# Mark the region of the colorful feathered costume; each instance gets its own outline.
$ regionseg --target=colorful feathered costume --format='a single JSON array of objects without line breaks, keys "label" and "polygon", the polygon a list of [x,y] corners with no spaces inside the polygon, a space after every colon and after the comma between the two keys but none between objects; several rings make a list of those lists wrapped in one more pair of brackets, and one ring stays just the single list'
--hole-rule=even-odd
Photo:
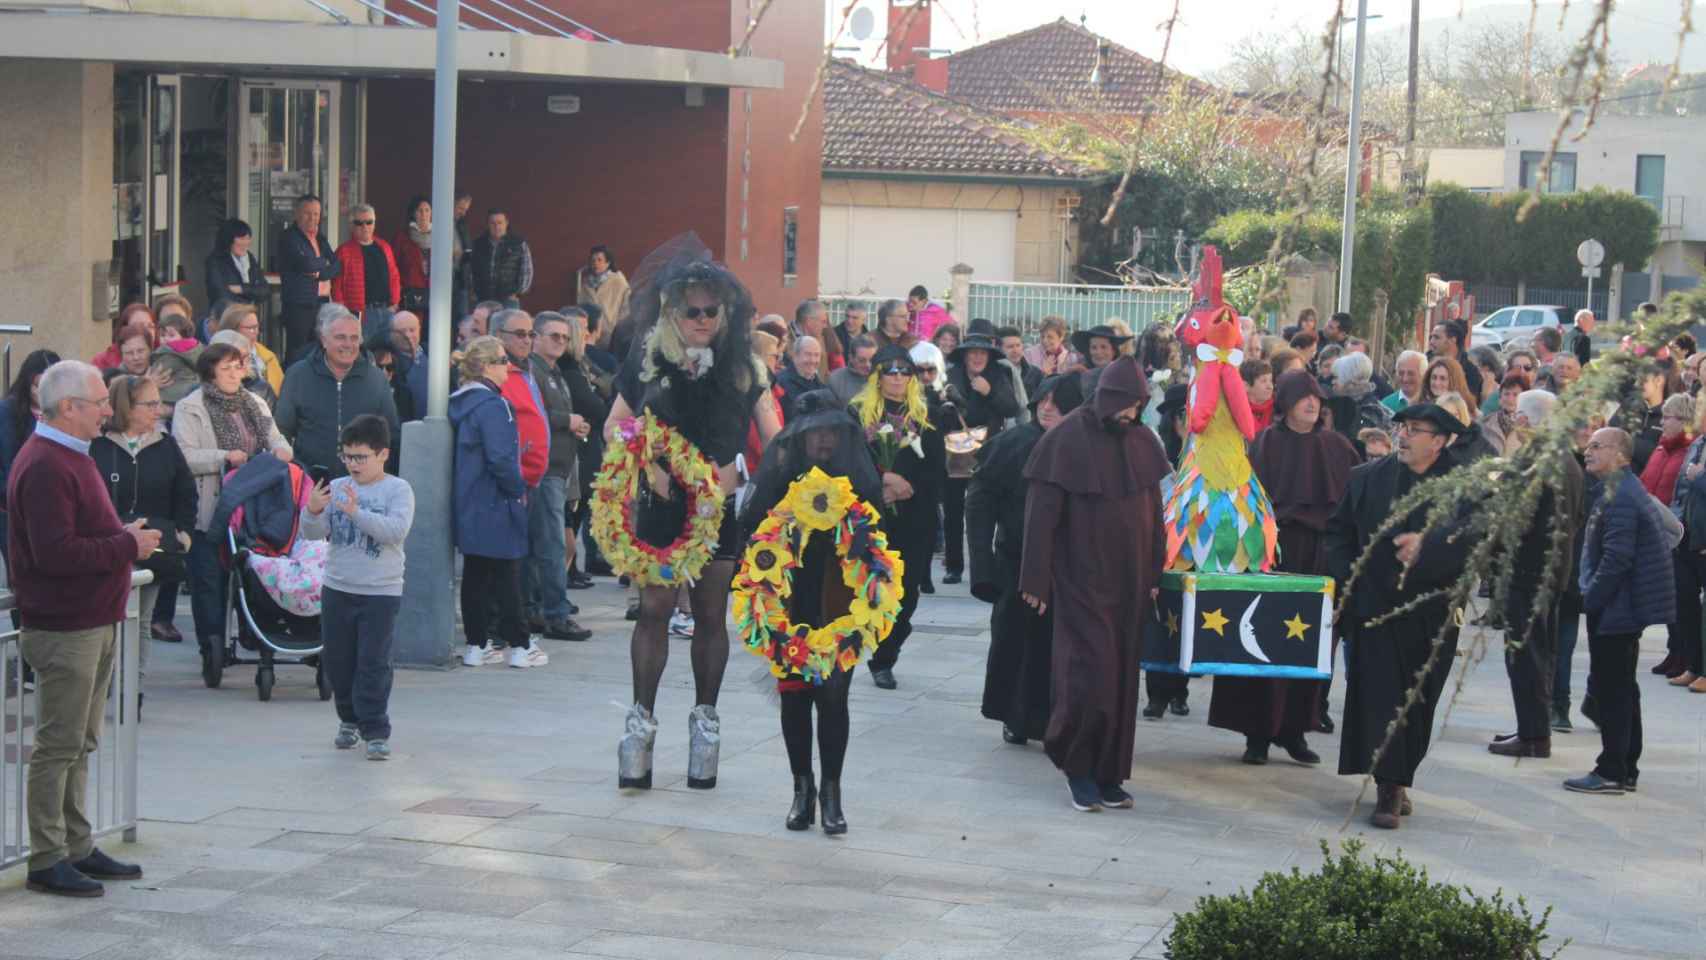
[{"label": "colorful feathered costume", "polygon": [[1239,368],[1243,358],[1239,317],[1221,298],[1221,262],[1214,247],[1205,247],[1193,308],[1179,323],[1175,333],[1195,362],[1188,401],[1189,429],[1177,472],[1163,484],[1168,569],[1224,573],[1271,572],[1276,558],[1277,528],[1272,506],[1247,457],[1246,444],[1255,437],[1255,424]]}]

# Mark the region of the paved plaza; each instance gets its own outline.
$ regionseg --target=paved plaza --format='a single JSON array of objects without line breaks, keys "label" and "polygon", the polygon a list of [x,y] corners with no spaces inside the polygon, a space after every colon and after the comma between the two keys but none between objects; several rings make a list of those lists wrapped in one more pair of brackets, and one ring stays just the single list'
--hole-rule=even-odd
[{"label": "paved plaza", "polygon": [[[892,693],[875,690],[862,668],[852,695],[853,736],[843,783],[850,833],[836,839],[782,828],[792,789],[773,702],[757,660],[736,649],[722,697],[723,763],[715,791],[684,787],[690,683],[685,642],[675,640],[660,702],[656,790],[624,794],[615,788],[615,746],[629,693],[628,628],[613,580],[574,594],[597,637],[587,644],[547,643],[548,667],[399,671],[393,701],[395,758],[383,764],[331,748],[336,716],[314,696],[311,670],[284,667],[273,703],[255,701],[251,668],[231,668],[220,691],[202,688],[193,645],[154,644],[143,727],[140,842],[108,849],[146,867],[145,881],[109,884],[104,900],[62,900],[24,892],[22,868],[0,874],[0,958],[314,960],[619,958],[802,960],[809,958],[1163,958],[1168,919],[1203,894],[1232,892],[1271,870],[1318,865],[1318,842],[1363,835],[1377,851],[1400,849],[1438,879],[1526,895],[1531,905],[1556,907],[1550,927],[1570,959],[1706,956],[1702,721],[1706,698],[1676,691],[1645,670],[1662,652],[1662,634],[1649,633],[1641,674],[1648,737],[1639,794],[1616,799],[1564,793],[1559,781],[1589,769],[1599,743],[1589,724],[1555,739],[1552,760],[1514,762],[1487,754],[1484,743],[1513,724],[1504,672],[1495,655],[1475,668],[1419,776],[1415,813],[1396,834],[1367,828],[1373,790],[1342,832],[1358,781],[1333,775],[1337,737],[1311,737],[1327,764],[1310,770],[1283,758],[1257,769],[1240,764],[1241,737],[1205,726],[1211,680],[1192,681],[1192,716],[1139,723],[1133,810],[1078,815],[1039,746],[1010,747],[979,714],[989,610],[954,586],[924,599]],[[1575,661],[1578,692],[1588,665],[1585,642]]]}]

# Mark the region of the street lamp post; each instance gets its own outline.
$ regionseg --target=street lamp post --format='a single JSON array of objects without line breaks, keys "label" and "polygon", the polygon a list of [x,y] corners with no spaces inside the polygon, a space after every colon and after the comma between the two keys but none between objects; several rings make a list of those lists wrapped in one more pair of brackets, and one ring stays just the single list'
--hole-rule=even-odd
[{"label": "street lamp post", "polygon": [[1369,18],[1367,11],[1367,0],[1358,0],[1358,9],[1348,130],[1345,194],[1343,211],[1338,302],[1338,311],[1350,312],[1357,198],[1360,175],[1360,130],[1366,25]]}]

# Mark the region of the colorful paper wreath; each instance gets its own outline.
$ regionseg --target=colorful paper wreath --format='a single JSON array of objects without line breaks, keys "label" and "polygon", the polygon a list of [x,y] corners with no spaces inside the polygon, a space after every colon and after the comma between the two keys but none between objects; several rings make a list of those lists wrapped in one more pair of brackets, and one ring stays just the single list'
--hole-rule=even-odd
[{"label": "colorful paper wreath", "polygon": [[[621,421],[605,453],[603,463],[593,486],[591,530],[612,569],[643,586],[671,586],[695,580],[711,558],[725,509],[716,466],[673,428],[647,413],[638,418]],[[644,478],[643,464],[661,461],[675,481],[687,491],[687,521],[671,545],[659,548],[639,538],[634,531],[634,510]]]},{"label": "colorful paper wreath", "polygon": [[[889,547],[876,509],[855,495],[847,478],[831,477],[816,467],[791,485],[784,499],[767,514],[750,541],[732,584],[731,606],[738,634],[750,652],[768,661],[773,676],[820,684],[838,669],[850,671],[891,633],[900,609],[905,561]],[[815,532],[832,532],[844,584],[854,593],[847,613],[821,627],[791,623],[786,610],[804,542]]]}]

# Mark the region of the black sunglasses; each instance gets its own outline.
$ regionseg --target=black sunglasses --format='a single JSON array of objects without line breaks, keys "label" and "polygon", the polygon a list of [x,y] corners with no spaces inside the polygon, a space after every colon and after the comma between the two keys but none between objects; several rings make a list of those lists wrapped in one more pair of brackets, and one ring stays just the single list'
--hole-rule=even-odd
[{"label": "black sunglasses", "polygon": [[356,219],[351,221],[353,225],[362,226],[370,226],[375,224],[375,219]]},{"label": "black sunglasses", "polygon": [[915,371],[912,366],[895,363],[891,363],[882,368],[880,371],[882,375],[890,375],[913,376]]},{"label": "black sunglasses", "polygon": [[720,305],[714,304],[706,308],[688,307],[684,312],[684,318],[691,320],[696,320],[702,317],[708,319],[713,319],[717,318],[720,312]]}]

